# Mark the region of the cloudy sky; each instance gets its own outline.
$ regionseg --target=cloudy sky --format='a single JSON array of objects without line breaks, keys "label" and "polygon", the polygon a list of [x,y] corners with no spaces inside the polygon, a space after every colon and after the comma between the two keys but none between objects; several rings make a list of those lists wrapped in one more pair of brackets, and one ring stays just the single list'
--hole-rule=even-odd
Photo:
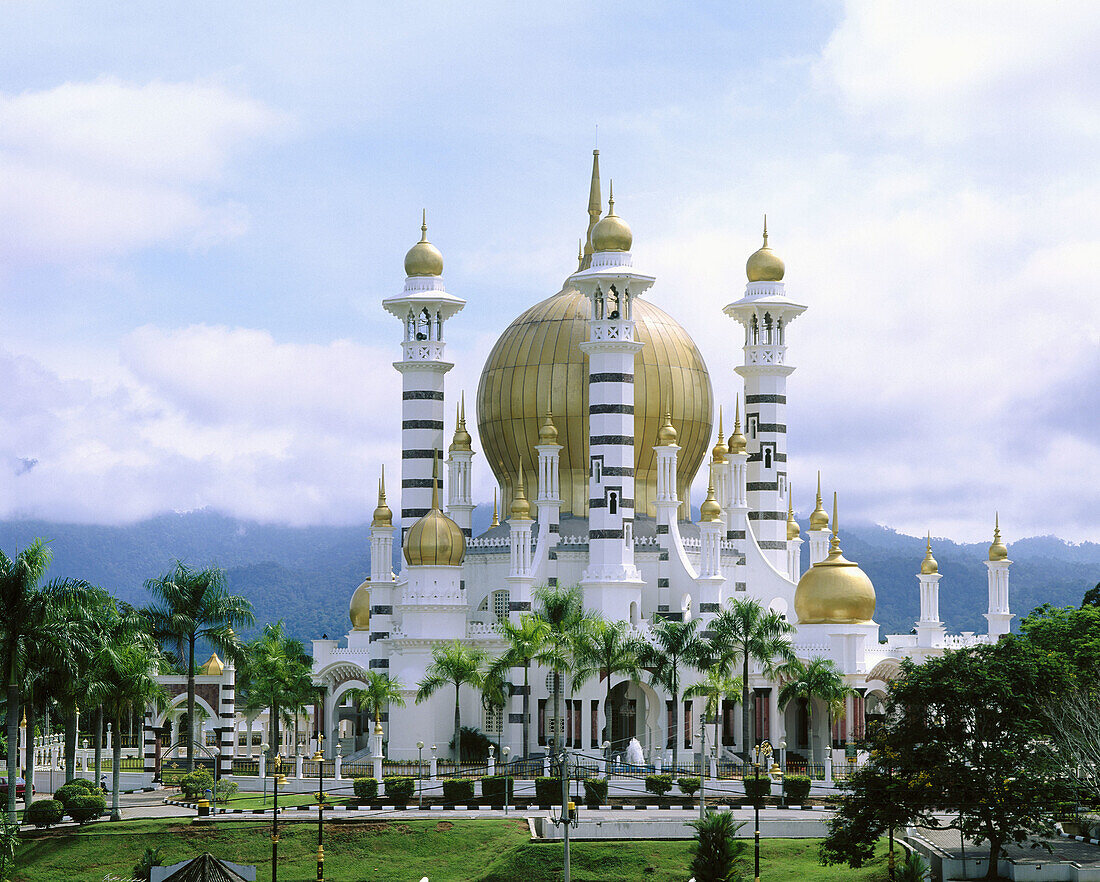
[{"label": "cloudy sky", "polygon": [[[1094,2],[796,2],[468,4],[16,2],[5,3],[0,63],[0,515],[111,523],[208,506],[239,516],[292,523],[359,523],[369,518],[379,464],[399,469],[399,324],[378,307],[403,284],[402,260],[427,206],[432,239],[445,254],[447,287],[469,303],[449,325],[450,391],[473,390],[490,345],[514,314],[559,289],[584,228],[590,154],[598,124],[602,167],[635,234],[635,262],[658,276],[651,296],[699,340],[720,401],[733,402],[740,333],[719,309],[740,295],[764,211],[794,299],[811,306],[789,334],[791,479],[807,513],[815,470],[841,494],[844,517],[969,541],[987,537],[997,508],[1007,539],[1050,532],[1075,541],[1100,539],[1100,16]],[[492,483],[482,467],[476,487],[487,501]]]}]

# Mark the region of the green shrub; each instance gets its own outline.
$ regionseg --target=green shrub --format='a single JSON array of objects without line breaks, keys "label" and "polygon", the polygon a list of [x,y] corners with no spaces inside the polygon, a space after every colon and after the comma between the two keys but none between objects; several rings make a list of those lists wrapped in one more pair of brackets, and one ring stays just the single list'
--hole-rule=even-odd
[{"label": "green shrub", "polygon": [[[500,748],[489,737],[476,728],[463,726],[460,730],[460,740],[461,748],[459,756],[459,762],[471,762],[484,763],[488,756],[488,749],[491,744],[495,746],[499,756]],[[448,745],[453,753],[455,745],[453,736]]]},{"label": "green shrub", "polygon": [[411,798],[415,791],[416,783],[416,779],[409,777],[392,776],[384,779],[385,795],[398,804],[404,804]]},{"label": "green shrub", "polygon": [[690,797],[694,795],[700,789],[701,783],[701,777],[695,776],[685,776],[677,779],[677,784],[681,792]]},{"label": "green shrub", "polygon": [[74,786],[79,789],[81,789],[90,794],[98,794],[102,792],[98,785],[89,779],[83,778],[75,778],[67,781],[65,786]]},{"label": "green shrub", "polygon": [[[372,800],[377,797],[379,785],[377,779],[370,777],[363,777],[353,779],[353,788],[354,794],[357,798],[367,800]],[[388,786],[387,787],[387,793],[389,793]]]},{"label": "green shrub", "polygon": [[696,843],[690,868],[696,882],[731,882],[740,878],[738,874],[738,864],[749,848],[747,841],[736,838],[736,833],[743,824],[736,823],[729,812],[708,812],[704,818],[690,822],[696,830]]},{"label": "green shrub", "polygon": [[60,801],[53,799],[35,800],[27,809],[25,818],[26,822],[32,824],[37,828],[48,828],[60,822],[66,811],[65,807]]},{"label": "green shrub", "polygon": [[239,788],[236,782],[225,779],[219,779],[215,788],[217,802],[223,804],[227,804],[231,796],[237,793]]},{"label": "green shrub", "polygon": [[57,788],[54,794],[54,800],[60,802],[68,814],[68,809],[72,799],[81,796],[94,795],[78,784],[74,781]]},{"label": "green shrub", "polygon": [[783,784],[783,792],[785,797],[788,801],[800,803],[806,800],[810,792],[811,780],[808,776],[793,774],[784,777]]},{"label": "green shrub", "polygon": [[652,774],[645,777],[645,790],[662,798],[673,786],[673,780],[671,774]]},{"label": "green shrub", "polygon": [[150,878],[152,868],[162,866],[163,861],[161,853],[164,846],[153,848],[147,847],[142,857],[132,870],[132,878],[143,882],[147,882]]},{"label": "green shrub", "polygon": [[765,776],[761,776],[758,780],[756,777],[746,777],[743,781],[746,793],[750,800],[754,801],[758,801],[770,796],[771,788],[771,781],[769,777]]},{"label": "green shrub", "polygon": [[607,804],[608,782],[606,778],[595,778],[588,778],[584,780],[585,802],[588,807],[593,808],[598,806]]},{"label": "green shrub", "polygon": [[207,789],[213,789],[214,781],[209,771],[204,768],[200,768],[180,778],[179,784],[183,797],[188,800],[201,798]]},{"label": "green shrub", "polygon": [[553,805],[561,803],[561,779],[552,777],[539,776],[535,778],[535,793],[536,801],[540,807],[549,807]]},{"label": "green shrub", "polygon": [[89,794],[73,797],[67,807],[67,813],[73,820],[82,825],[103,815],[106,811],[106,800],[102,794]]},{"label": "green shrub", "polygon": [[909,851],[898,870],[897,882],[921,882],[925,879],[928,868],[927,862],[915,851]]},{"label": "green shrub", "polygon": [[472,779],[445,779],[442,783],[444,803],[452,805],[467,805],[474,802],[474,783]]},{"label": "green shrub", "polygon": [[513,801],[514,789],[514,780],[511,776],[496,775],[481,777],[482,794],[483,799],[492,805],[504,805],[505,789],[507,787],[507,796],[509,801]]}]

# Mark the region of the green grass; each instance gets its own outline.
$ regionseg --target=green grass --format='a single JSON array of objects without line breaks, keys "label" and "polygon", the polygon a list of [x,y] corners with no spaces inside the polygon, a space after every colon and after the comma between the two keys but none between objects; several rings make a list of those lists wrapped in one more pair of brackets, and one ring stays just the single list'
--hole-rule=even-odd
[{"label": "green grass", "polygon": [[[387,820],[325,824],[325,872],[328,882],[364,882],[368,880],[414,881],[426,875],[433,882],[554,882],[561,879],[562,847],[560,843],[532,843],[523,820],[441,820]],[[258,880],[270,878],[270,823],[240,821],[200,826],[174,819],[94,824],[80,830],[67,829],[32,835],[20,846],[13,882],[44,882],[59,879],[102,879],[109,874],[126,878],[146,847],[164,846],[164,863],[171,864],[207,851],[223,859],[258,866]],[[575,843],[571,849],[573,878],[577,882],[609,882],[643,880],[658,882],[685,882],[692,845],[690,841],[662,842]],[[817,840],[765,840],[762,844],[762,878],[775,880],[798,879],[807,882],[880,882],[886,878],[883,848],[873,866],[857,871],[817,864]],[[280,827],[279,876],[286,880],[308,880],[316,876],[316,824],[297,822]],[[751,879],[751,848],[747,873]]]},{"label": "green grass", "polygon": [[[265,794],[261,791],[249,791],[239,792],[229,797],[228,803],[218,803],[219,808],[230,809],[245,809],[264,808],[270,810],[273,805],[273,796],[269,789]],[[280,793],[279,798],[280,811],[288,807],[303,805],[316,805],[315,795],[311,793],[302,793],[290,794]],[[326,807],[334,804],[334,799],[326,794]],[[345,801],[337,798],[337,802]]]}]

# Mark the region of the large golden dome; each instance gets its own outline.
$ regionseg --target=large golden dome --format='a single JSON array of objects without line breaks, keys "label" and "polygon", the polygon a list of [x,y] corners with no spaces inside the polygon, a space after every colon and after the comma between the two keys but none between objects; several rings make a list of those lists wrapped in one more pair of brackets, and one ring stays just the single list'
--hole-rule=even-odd
[{"label": "large golden dome", "polygon": [[369,580],[360,584],[353,594],[349,606],[349,616],[353,629],[362,631],[369,630],[371,610],[370,595],[370,584]]},{"label": "large golden dome", "polygon": [[[539,442],[539,431],[549,402],[562,446],[560,472],[563,513],[588,516],[588,359],[578,345],[587,339],[588,304],[585,297],[568,283],[562,291],[526,310],[503,332],[490,353],[481,376],[477,399],[479,437],[489,464],[504,492],[503,509],[509,510],[513,482],[523,458],[526,486],[537,487],[532,450]],[[679,434],[678,489],[681,500],[686,500],[692,482],[706,454],[711,432],[712,393],[709,375],[700,352],[684,329],[662,310],[643,298],[634,302],[637,340],[645,344],[635,362],[635,512],[652,515],[656,488],[656,457],[653,450],[668,409]]]},{"label": "large golden dome", "polygon": [[876,606],[876,594],[871,580],[857,564],[844,558],[840,547],[837,530],[836,500],[834,495],[833,535],[828,556],[812,566],[803,574],[797,585],[794,601],[795,610],[799,624],[853,624],[871,622]]}]

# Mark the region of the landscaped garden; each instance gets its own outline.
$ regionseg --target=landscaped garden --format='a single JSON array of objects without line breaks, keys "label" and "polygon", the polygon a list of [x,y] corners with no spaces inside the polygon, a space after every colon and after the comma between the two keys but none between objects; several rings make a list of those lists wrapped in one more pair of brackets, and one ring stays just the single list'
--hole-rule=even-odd
[{"label": "landscaped garden", "polygon": [[[550,882],[561,878],[562,844],[530,842],[525,820],[386,820],[358,821],[325,823],[325,878],[331,882],[370,880],[416,881],[425,875],[433,882]],[[79,867],[83,878],[99,880],[109,876],[127,878],[147,848],[161,847],[162,862],[169,865],[207,850],[219,858],[258,866],[258,879],[270,878],[270,822],[250,821],[195,824],[174,819],[133,821],[27,835],[20,846],[13,882],[42,882],[74,877],[73,868]],[[571,852],[572,878],[577,882],[686,881],[693,842],[689,840],[670,842],[649,841],[574,843]],[[803,882],[876,882],[887,879],[883,847],[867,868],[823,867],[818,863],[819,840],[766,840],[762,841],[762,877],[779,880],[798,879]],[[285,823],[280,826],[279,874],[284,879],[308,879],[316,876],[316,823]],[[745,874],[751,875],[751,848]]]}]

